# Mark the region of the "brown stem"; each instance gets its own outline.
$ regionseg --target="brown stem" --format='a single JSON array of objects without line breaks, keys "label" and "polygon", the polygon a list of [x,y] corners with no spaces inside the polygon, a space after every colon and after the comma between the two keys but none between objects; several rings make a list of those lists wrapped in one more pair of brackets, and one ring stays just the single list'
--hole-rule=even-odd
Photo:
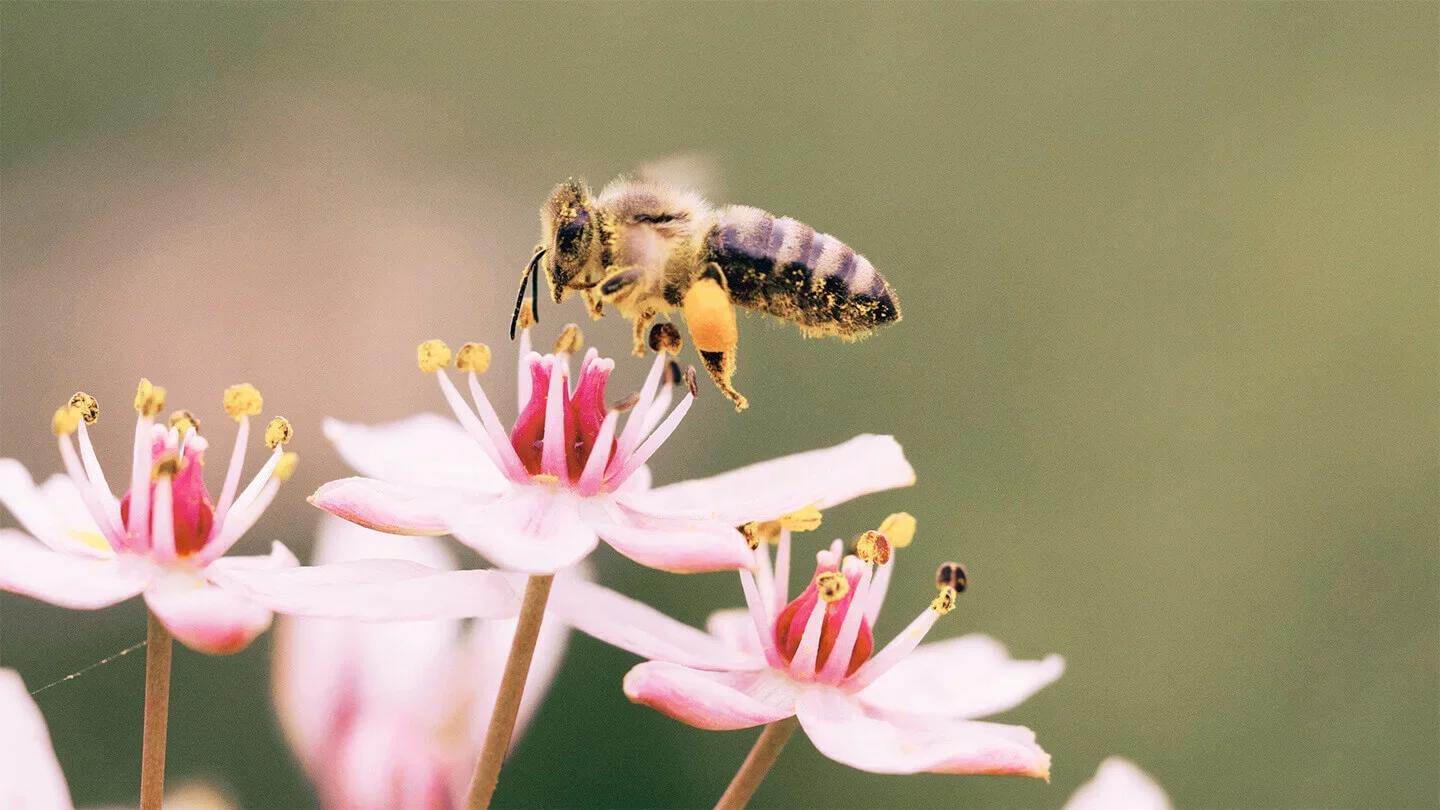
[{"label": "brown stem", "polygon": [[724,793],[715,806],[715,810],[743,810],[778,758],[783,748],[798,725],[797,717],[793,716],[767,724]]},{"label": "brown stem", "polygon": [[153,613],[147,612],[146,679],[143,729],[140,810],[160,810],[164,787],[164,776],[168,722],[168,709],[172,646],[172,638],[169,632]]},{"label": "brown stem", "polygon": [[518,712],[553,580],[553,575],[532,575],[528,579],[514,635],[487,730],[481,755],[477,763],[466,801],[468,810],[485,810],[491,803],[502,765],[511,743]]}]

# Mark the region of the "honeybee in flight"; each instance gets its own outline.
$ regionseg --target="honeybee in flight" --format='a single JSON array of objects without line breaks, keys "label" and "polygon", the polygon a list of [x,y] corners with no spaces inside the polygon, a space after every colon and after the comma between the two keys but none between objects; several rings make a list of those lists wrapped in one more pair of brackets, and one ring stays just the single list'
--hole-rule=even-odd
[{"label": "honeybee in flight", "polygon": [[657,316],[680,310],[702,362],[719,389],[742,411],[749,403],[732,385],[738,340],[735,305],[794,322],[807,337],[831,336],[855,341],[900,318],[898,300],[889,285],[868,260],[837,239],[789,217],[778,217],[755,207],[734,205],[714,209],[696,193],[678,190],[656,180],[620,178],[594,196],[583,180],[571,179],[555,187],[541,210],[543,236],[521,280],[515,313],[518,319],[528,282],[534,307],[538,306],[539,276],[544,275],[554,302],[563,302],[573,290],[580,293],[592,318],[599,319],[608,303],[634,324],[634,353],[644,355],[648,326]]}]

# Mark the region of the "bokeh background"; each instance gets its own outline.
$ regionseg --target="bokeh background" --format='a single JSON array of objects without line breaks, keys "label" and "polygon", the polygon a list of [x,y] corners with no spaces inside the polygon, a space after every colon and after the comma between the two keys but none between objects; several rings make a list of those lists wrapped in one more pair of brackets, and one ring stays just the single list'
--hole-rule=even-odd
[{"label": "bokeh background", "polygon": [[[675,480],[872,431],[897,434],[919,472],[918,485],[832,510],[822,535],[853,534],[902,507],[920,518],[918,542],[901,556],[882,641],[929,598],[934,565],[950,557],[970,564],[975,585],[938,633],[991,632],[1019,655],[1065,654],[1066,677],[1005,719],[1032,726],[1055,759],[1053,784],[995,778],[870,776],[828,762],[797,736],[756,802],[783,807],[1056,807],[1111,752],[1138,759],[1184,807],[1433,807],[1440,801],[1439,292],[1437,285],[1437,5],[1429,3],[1320,4],[872,5],[58,4],[0,3],[0,374],[0,449],[43,477],[59,467],[47,421],[58,401],[84,387],[107,408],[97,434],[106,463],[124,465],[134,379],[148,374],[230,444],[218,397],[224,385],[250,380],[298,427],[299,476],[239,550],[256,554],[272,536],[307,554],[316,517],[302,495],[345,470],[320,434],[324,414],[373,422],[443,405],[413,364],[414,343],[433,336],[503,345],[514,281],[537,237],[536,209],[550,185],[574,173],[598,183],[648,161],[684,153],[709,156],[715,197],[793,215],[852,243],[892,279],[906,308],[902,324],[859,345],[812,342],[758,316],[743,320],[740,385],[755,405],[739,417],[710,389],[655,467],[659,481]],[[505,773],[497,800],[505,806],[709,806],[755,735],[696,731],[626,702],[618,686],[633,657],[578,637],[553,692]],[[171,781],[206,780],[249,807],[311,807],[314,798],[282,742],[268,702],[269,636],[233,658],[177,652],[170,743]],[[133,654],[38,696],[79,803],[135,801],[143,659]],[[0,595],[0,660],[39,687],[144,637],[138,602],[93,615],[56,609]],[[741,598],[733,576],[674,577],[640,570],[606,552],[597,559],[602,580],[694,623]],[[615,318],[585,326],[589,342],[623,356],[629,330]],[[543,310],[542,334],[584,314],[571,302]],[[621,382],[638,383],[640,365],[622,360]]]}]

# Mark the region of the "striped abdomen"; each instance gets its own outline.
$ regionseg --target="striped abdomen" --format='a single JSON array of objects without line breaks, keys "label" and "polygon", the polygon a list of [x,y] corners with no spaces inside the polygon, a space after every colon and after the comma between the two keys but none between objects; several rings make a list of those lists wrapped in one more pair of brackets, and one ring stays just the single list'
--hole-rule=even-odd
[{"label": "striped abdomen", "polygon": [[789,217],[776,217],[760,209],[747,206],[730,206],[718,212],[713,230],[706,236],[706,260],[717,263],[726,277],[731,299],[740,306],[758,310],[799,324],[807,334],[857,338],[900,318],[898,301],[887,283],[868,260],[835,238]]}]

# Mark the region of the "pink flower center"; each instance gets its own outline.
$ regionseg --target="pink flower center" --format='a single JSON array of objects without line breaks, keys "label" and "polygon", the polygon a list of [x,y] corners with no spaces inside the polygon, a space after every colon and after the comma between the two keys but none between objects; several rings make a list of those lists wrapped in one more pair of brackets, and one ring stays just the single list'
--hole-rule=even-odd
[{"label": "pink flower center", "polygon": [[[192,444],[185,448],[183,457],[178,460],[178,469],[172,479],[172,510],[176,552],[181,557],[199,552],[205,545],[210,536],[214,519],[214,508],[203,479],[203,452]],[[162,438],[152,445],[152,464],[160,461],[168,453]],[[128,525],[131,493],[127,492],[120,502],[121,522]],[[149,484],[151,505],[155,503],[156,476],[152,475]],[[152,533],[155,514],[152,507],[146,531]]]},{"label": "pink flower center", "polygon": [[[610,372],[607,363],[586,363],[582,368],[579,382],[572,394],[568,385],[562,384],[558,388],[563,399],[565,456],[569,482],[574,483],[580,476],[595,446],[601,426],[606,416],[605,390]],[[542,454],[551,375],[557,367],[540,361],[530,365],[532,391],[526,406],[517,419],[510,435],[511,443],[527,471],[533,476],[542,473]],[[606,453],[613,452],[615,443],[613,439]]]},{"label": "pink flower center", "polygon": [[[777,616],[773,630],[777,650],[787,663],[794,659],[802,639],[805,628],[814,610],[823,609],[824,615],[816,660],[816,671],[823,668],[833,650],[845,616],[853,602],[858,576],[847,577],[850,586],[844,596],[833,602],[822,601],[817,586],[817,580],[821,574],[838,570],[834,565],[821,565],[805,590],[785,607]],[[845,675],[853,674],[872,654],[874,643],[872,631],[867,620],[862,618],[859,630]]]}]

